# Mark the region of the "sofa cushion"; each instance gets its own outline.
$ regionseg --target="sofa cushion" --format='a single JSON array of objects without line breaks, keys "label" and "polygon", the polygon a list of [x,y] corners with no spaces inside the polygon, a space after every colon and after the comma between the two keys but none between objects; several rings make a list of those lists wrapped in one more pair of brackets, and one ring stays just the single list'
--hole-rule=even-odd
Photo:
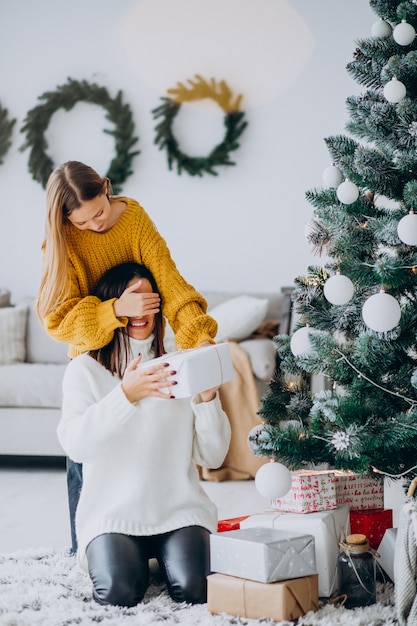
[{"label": "sofa cushion", "polygon": [[203,296],[207,301],[209,310],[222,303],[233,298],[243,295],[250,295],[257,298],[263,299],[268,298],[268,307],[265,318],[270,319],[279,320],[281,316],[282,305],[283,301],[283,293],[279,290],[275,292],[249,292],[251,293],[245,292],[219,291],[213,290],[202,290],[201,292]]},{"label": "sofa cushion", "polygon": [[18,306],[16,307],[0,307],[0,365],[16,363],[24,361],[26,356],[26,347],[25,343],[26,327],[28,312],[27,306]]},{"label": "sofa cushion", "polygon": [[2,366],[0,380],[0,407],[34,407],[57,408],[61,407],[62,403],[62,381],[66,366],[63,364],[39,364],[17,363]]},{"label": "sofa cushion", "polygon": [[208,310],[208,313],[218,322],[218,331],[216,337],[216,342],[231,341],[237,341],[249,337],[258,327],[265,318],[268,308],[268,298],[259,298],[248,295],[242,295],[230,299]]},{"label": "sofa cushion", "polygon": [[67,354],[68,348],[67,344],[56,341],[50,337],[42,326],[36,312],[34,302],[31,302],[28,309],[27,331],[26,342],[26,361],[29,363],[44,363],[63,364],[68,363],[70,359]]},{"label": "sofa cushion", "polygon": [[270,381],[274,373],[276,363],[277,353],[272,340],[267,338],[255,338],[241,341],[238,345],[248,354],[254,376],[260,380],[265,381]]}]

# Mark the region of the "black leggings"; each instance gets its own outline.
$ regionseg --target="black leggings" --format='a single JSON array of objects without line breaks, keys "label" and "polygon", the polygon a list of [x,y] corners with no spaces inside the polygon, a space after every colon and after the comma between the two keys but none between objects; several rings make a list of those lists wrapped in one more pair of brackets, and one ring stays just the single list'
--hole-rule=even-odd
[{"label": "black leggings", "polygon": [[149,536],[132,536],[114,533],[100,535],[91,541],[86,550],[89,572],[93,585],[93,597],[99,603],[130,607],[141,602],[149,585],[149,558],[156,558],[166,583],[170,596],[174,601],[196,604],[207,602],[207,586],[206,578],[210,571],[210,534],[208,530],[199,526],[190,526],[159,535]]}]

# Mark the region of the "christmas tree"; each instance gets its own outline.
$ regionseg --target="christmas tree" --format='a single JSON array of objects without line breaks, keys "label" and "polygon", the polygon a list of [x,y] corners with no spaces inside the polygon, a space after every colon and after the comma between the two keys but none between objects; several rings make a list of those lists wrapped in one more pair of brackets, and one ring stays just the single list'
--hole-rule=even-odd
[{"label": "christmas tree", "polygon": [[[307,275],[295,278],[293,296],[296,323],[290,335],[278,335],[274,340],[280,363],[258,410],[264,423],[249,433],[249,446],[256,455],[270,457],[292,469],[322,466],[355,471],[364,475],[405,477],[406,482],[417,475],[417,37],[417,1],[371,0],[370,6],[377,16],[368,38],[357,41],[352,60],[346,70],[361,87],[361,95],[346,98],[348,117],[344,134],[325,138],[330,164],[323,172],[323,186],[307,191],[306,197],[313,209],[306,236],[315,254],[322,257],[322,264],[308,267]],[[319,378],[327,383],[315,392],[310,382]]]}]

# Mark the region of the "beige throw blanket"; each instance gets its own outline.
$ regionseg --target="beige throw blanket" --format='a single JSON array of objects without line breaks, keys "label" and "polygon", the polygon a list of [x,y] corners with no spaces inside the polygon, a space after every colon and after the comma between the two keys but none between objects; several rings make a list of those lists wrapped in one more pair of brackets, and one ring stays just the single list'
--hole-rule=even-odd
[{"label": "beige throw blanket", "polygon": [[229,419],[231,426],[231,441],[227,455],[222,466],[215,470],[204,468],[200,469],[202,479],[220,482],[228,480],[245,480],[253,478],[260,466],[266,463],[268,459],[255,456],[249,449],[247,441],[249,433],[254,426],[262,423],[260,418],[257,414],[260,405],[260,401],[249,359],[247,353],[234,342],[229,342],[234,367],[236,375],[234,379],[220,386],[220,398],[223,408]]}]

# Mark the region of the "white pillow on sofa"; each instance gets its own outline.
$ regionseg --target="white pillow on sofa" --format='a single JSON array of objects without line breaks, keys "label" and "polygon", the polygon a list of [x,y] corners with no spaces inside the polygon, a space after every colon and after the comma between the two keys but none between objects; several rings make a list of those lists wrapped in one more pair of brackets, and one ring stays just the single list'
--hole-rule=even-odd
[{"label": "white pillow on sofa", "polygon": [[70,359],[67,354],[68,347],[65,343],[57,341],[51,338],[41,324],[37,315],[34,302],[32,301],[28,308],[27,332],[26,341],[26,359],[28,363],[44,363],[61,364],[68,363]]},{"label": "white pillow on sofa", "polygon": [[25,361],[26,353],[25,342],[28,306],[18,306],[14,307],[0,307],[0,365],[12,364]]},{"label": "white pillow on sofa", "polygon": [[247,295],[241,295],[230,299],[212,308],[208,313],[218,322],[218,331],[215,338],[216,342],[231,341],[235,341],[247,338],[256,330],[265,318],[267,312],[269,301],[267,298],[259,298]]},{"label": "white pillow on sofa", "polygon": [[266,382],[271,380],[273,376],[276,367],[277,353],[272,340],[268,338],[255,338],[245,340],[239,343],[239,347],[243,349],[248,355],[251,365],[252,370],[256,378]]}]

